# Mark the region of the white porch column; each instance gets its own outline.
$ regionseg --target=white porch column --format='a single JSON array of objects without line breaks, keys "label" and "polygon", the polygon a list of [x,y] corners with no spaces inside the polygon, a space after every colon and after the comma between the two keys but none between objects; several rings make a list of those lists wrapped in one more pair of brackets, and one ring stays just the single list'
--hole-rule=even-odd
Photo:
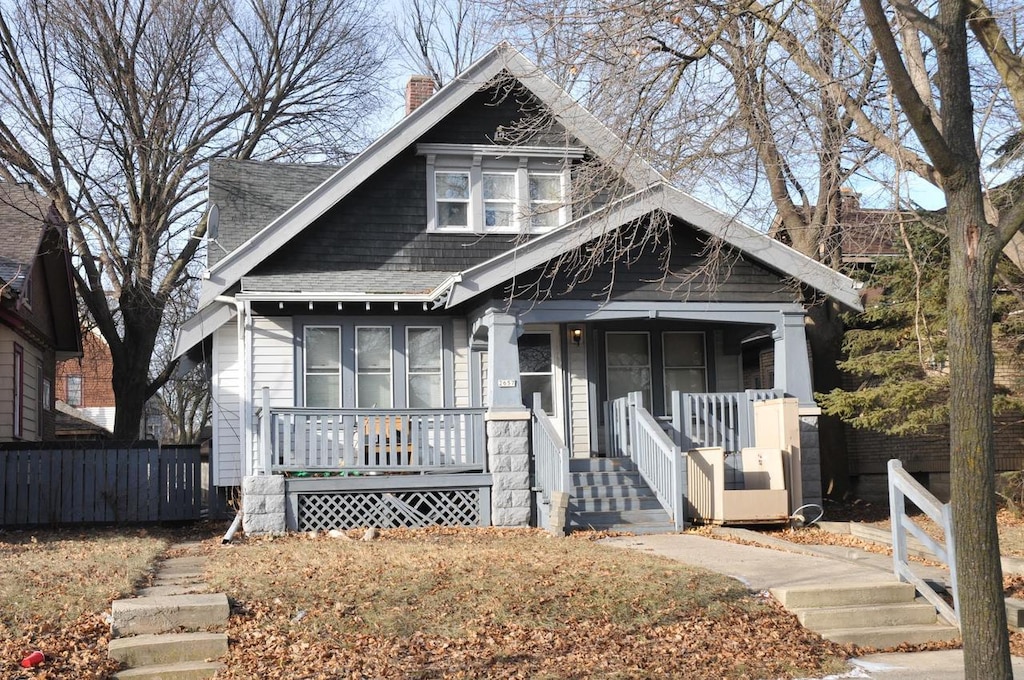
[{"label": "white porch column", "polygon": [[481,322],[487,327],[488,369],[487,379],[491,410],[504,410],[509,409],[520,410],[524,408],[519,379],[518,337],[521,333],[521,327],[515,315],[491,309],[487,311]]},{"label": "white porch column", "polygon": [[486,417],[488,469],[492,477],[491,506],[491,521],[494,526],[529,526],[532,513],[532,495],[530,489],[530,455],[529,438],[530,412],[523,404],[519,376],[518,342],[521,326],[516,316],[500,310],[490,309],[482,317],[480,324],[487,327],[488,368],[487,377],[490,404]]},{"label": "white porch column", "polygon": [[783,390],[788,394],[797,398],[801,407],[814,407],[810,367],[805,330],[805,316],[802,311],[797,313],[783,312],[781,321],[777,323],[772,336],[775,342],[774,362],[775,376],[775,387]]}]

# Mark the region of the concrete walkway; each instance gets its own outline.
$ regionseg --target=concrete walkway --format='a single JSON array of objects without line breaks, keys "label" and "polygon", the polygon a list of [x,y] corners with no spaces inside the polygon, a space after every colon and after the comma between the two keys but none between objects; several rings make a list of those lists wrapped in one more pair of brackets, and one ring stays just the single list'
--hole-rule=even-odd
[{"label": "concrete walkway", "polygon": [[[755,593],[773,588],[850,583],[878,583],[894,581],[891,557],[840,546],[807,546],[777,540],[777,549],[734,543],[693,534],[660,534],[656,535],[616,537],[601,541],[604,545],[641,551],[724,574],[738,580]],[[850,671],[842,675],[829,677],[873,680],[962,680],[964,676],[962,651],[958,650],[869,655],[852,661]],[[949,575],[943,568],[921,567],[923,577],[947,584]],[[1024,680],[1024,659],[1014,657],[1014,679]],[[776,543],[753,532],[737,531],[739,538]]]}]

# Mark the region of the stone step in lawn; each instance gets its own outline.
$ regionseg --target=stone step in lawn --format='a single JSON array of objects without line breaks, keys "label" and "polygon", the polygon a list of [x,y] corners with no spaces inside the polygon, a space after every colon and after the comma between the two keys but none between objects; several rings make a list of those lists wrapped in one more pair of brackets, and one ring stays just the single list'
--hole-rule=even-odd
[{"label": "stone step in lawn", "polygon": [[869,584],[835,584],[771,589],[772,595],[784,606],[789,609],[804,609],[809,608],[854,605],[869,605],[903,603],[909,603],[915,601],[916,593],[914,585],[892,581]]},{"label": "stone step in lawn", "polygon": [[140,597],[151,597],[203,593],[208,592],[209,586],[204,582],[196,582],[192,583],[180,583],[156,585],[142,588],[136,591],[136,595]]},{"label": "stone step in lawn", "polygon": [[200,680],[213,677],[218,671],[225,668],[225,664],[212,662],[188,662],[184,663],[147,666],[123,670],[111,676],[116,680]]},{"label": "stone step in lawn", "polygon": [[191,630],[206,630],[220,628],[226,625],[229,614],[228,600],[224,593],[211,594],[194,594],[148,597],[117,600],[112,603],[112,636],[119,637],[129,635],[175,632],[180,629]]},{"label": "stone step in lawn", "polygon": [[867,606],[847,606],[821,607],[805,609],[791,609],[802,625],[816,631],[829,628],[838,629],[861,627],[874,627],[935,624],[937,620],[936,609],[928,602],[913,602],[914,603],[878,604]]},{"label": "stone step in lawn", "polygon": [[206,661],[223,656],[228,650],[228,639],[225,633],[194,632],[190,633],[179,633],[149,634],[113,639],[108,643],[108,655],[129,668],[136,668],[144,666],[174,664],[189,662]]},{"label": "stone step in lawn", "polygon": [[862,647],[872,647],[882,649],[896,647],[903,644],[913,645],[959,639],[960,631],[955,627],[938,623],[929,625],[886,626],[874,628],[856,628],[816,630],[823,638],[842,644],[852,643]]}]

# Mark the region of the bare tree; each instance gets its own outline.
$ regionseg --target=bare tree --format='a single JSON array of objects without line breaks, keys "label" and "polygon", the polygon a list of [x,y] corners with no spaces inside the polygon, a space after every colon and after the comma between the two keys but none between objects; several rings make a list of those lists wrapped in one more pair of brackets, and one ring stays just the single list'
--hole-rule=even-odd
[{"label": "bare tree", "polygon": [[430,76],[437,88],[441,88],[495,44],[498,15],[487,3],[470,0],[409,0],[397,11],[394,32],[404,52],[404,65],[418,73]]},{"label": "bare tree", "polygon": [[838,223],[838,189],[852,173],[878,180],[900,194],[904,175],[913,175],[943,191],[952,260],[948,301],[949,325],[952,495],[968,678],[1010,678],[995,517],[991,297],[995,266],[1002,250],[1020,267],[1024,202],[995,207],[990,186],[1006,179],[1005,173],[984,173],[982,160],[1024,125],[1024,58],[1012,31],[1024,8],[1008,1],[952,0],[912,3],[902,0],[861,0],[860,9],[830,0],[763,4],[756,0],[718,3],[693,0],[675,3],[563,1],[551,12],[549,3],[518,0],[519,21],[533,21],[560,37],[568,67],[591,72],[590,81],[601,83],[605,105],[596,109],[638,146],[660,154],[666,170],[699,190],[708,190],[707,170],[730,179],[716,196],[719,206],[732,189],[747,186],[744,201],[760,200],[778,216],[777,228],[788,242],[808,254],[829,263]]},{"label": "bare tree", "polygon": [[212,157],[339,159],[364,140],[359,124],[378,104],[382,55],[376,37],[382,33],[364,0],[197,0],[28,0],[21,2],[2,0],[0,7],[0,178],[34,182],[52,199],[66,222],[76,259],[78,291],[112,351],[117,409],[115,436],[134,439],[145,403],[171,375],[174,365],[150,366],[167,301],[190,277],[190,268],[208,232],[203,216],[205,166]]}]

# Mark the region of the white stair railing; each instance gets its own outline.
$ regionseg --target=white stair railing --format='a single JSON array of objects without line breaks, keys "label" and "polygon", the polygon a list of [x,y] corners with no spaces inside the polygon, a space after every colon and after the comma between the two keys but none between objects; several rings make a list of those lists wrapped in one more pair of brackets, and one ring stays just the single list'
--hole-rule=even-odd
[{"label": "white stair railing", "polygon": [[[894,572],[899,580],[913,584],[919,593],[926,598],[950,624],[960,627],[959,606],[954,538],[952,528],[951,507],[949,503],[942,504],[934,496],[907,473],[898,459],[891,459],[888,463],[888,479]],[[908,534],[920,541],[927,549],[949,568],[953,598],[952,607],[921,577],[914,573],[908,560]],[[944,544],[941,544],[930,536],[906,514],[906,499],[925,512],[928,517],[942,528],[944,533]]]}]

